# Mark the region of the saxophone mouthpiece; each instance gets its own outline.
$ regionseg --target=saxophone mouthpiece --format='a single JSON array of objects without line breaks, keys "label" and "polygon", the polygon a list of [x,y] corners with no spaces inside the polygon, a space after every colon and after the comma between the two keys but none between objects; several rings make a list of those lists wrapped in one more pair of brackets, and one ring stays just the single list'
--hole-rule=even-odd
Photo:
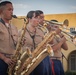
[{"label": "saxophone mouthpiece", "polygon": [[20,19],[24,19],[24,21],[27,21],[26,18],[22,18],[15,16],[17,15],[12,15],[13,18]]},{"label": "saxophone mouthpiece", "polygon": [[17,16],[16,15],[12,15],[13,18],[17,18]]}]

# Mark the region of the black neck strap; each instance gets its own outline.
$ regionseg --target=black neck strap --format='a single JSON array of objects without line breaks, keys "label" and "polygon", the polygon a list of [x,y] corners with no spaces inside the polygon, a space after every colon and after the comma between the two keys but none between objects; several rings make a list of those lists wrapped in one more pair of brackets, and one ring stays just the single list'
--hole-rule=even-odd
[{"label": "black neck strap", "polygon": [[2,18],[0,18],[0,22],[4,24],[2,25],[5,25],[5,23]]},{"label": "black neck strap", "polygon": [[34,41],[35,35],[31,35],[28,29],[26,27],[26,29],[28,32],[33,41],[34,47],[35,50],[35,39]]}]

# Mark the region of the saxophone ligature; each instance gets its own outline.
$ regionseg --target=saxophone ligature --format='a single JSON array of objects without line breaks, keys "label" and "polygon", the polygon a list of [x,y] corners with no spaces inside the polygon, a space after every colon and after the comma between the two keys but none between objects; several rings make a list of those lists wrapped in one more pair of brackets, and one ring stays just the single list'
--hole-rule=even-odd
[{"label": "saxophone ligature", "polygon": [[[19,37],[18,42],[16,46],[16,51],[14,55],[11,59],[14,59],[12,60],[16,61],[14,65],[12,66],[14,67],[10,67],[9,65],[8,70],[8,75],[17,75],[16,72],[21,66],[25,59],[26,60],[31,54],[31,53],[29,49],[27,49],[23,54],[22,52],[22,48],[21,50],[22,46],[22,42],[26,31],[26,26],[28,22],[26,18],[26,21],[24,22],[25,24],[23,29],[22,30],[20,38]],[[15,15],[14,18],[17,18]]]}]

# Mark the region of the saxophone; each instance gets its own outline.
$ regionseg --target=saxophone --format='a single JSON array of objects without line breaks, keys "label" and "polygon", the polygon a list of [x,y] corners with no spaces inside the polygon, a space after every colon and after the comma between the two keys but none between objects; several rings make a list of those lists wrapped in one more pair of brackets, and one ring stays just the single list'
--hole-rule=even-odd
[{"label": "saxophone", "polygon": [[16,75],[15,72],[17,70],[18,70],[24,61],[24,58],[26,60],[30,55],[31,53],[29,49],[27,50],[26,50],[23,54],[21,49],[22,47],[22,42],[25,34],[26,28],[26,26],[28,22],[27,19],[24,26],[24,29],[22,29],[22,33],[20,38],[19,39],[16,47],[16,51],[14,55],[11,59],[15,60],[16,62],[11,68],[9,65],[8,70],[8,75]]},{"label": "saxophone", "polygon": [[52,47],[51,49],[51,47],[48,43],[54,38],[55,32],[54,31],[52,32],[47,33],[47,34],[44,39],[36,48],[32,53],[32,57],[27,59],[27,61],[26,59],[24,63],[18,71],[16,71],[17,75],[29,75],[36,67],[45,57],[51,54]]}]

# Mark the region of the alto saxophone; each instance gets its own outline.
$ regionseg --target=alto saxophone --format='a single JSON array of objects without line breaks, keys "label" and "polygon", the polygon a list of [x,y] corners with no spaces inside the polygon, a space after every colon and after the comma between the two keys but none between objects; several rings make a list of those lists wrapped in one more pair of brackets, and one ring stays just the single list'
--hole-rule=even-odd
[{"label": "alto saxophone", "polygon": [[[45,36],[44,40],[38,45],[37,48],[32,52],[32,57],[27,59],[27,60],[25,60],[24,64],[21,66],[20,70],[17,71],[17,75],[29,75],[36,67],[45,57],[51,54],[51,50],[52,50],[51,46],[48,45],[49,42],[54,38],[55,32],[54,31],[52,32],[47,33],[47,35]],[[47,45],[48,45],[48,46]]]},{"label": "alto saxophone", "polygon": [[16,72],[16,70],[18,70],[24,61],[25,58],[25,60],[29,57],[30,53],[30,50],[26,50],[22,55],[21,51],[23,38],[25,34],[26,30],[26,26],[28,22],[27,19],[24,26],[23,30],[22,28],[22,32],[21,36],[18,41],[16,48],[16,51],[14,55],[11,59],[12,59],[17,62],[12,66],[14,67],[10,67],[9,65],[8,70],[8,75],[18,75],[14,72]]}]

